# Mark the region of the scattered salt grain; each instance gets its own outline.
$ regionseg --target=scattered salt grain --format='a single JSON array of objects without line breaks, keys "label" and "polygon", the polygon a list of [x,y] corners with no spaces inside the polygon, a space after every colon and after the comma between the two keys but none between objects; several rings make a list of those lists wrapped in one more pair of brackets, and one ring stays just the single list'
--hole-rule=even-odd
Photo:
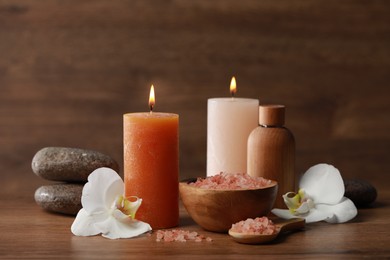
[{"label": "scattered salt grain", "polygon": [[182,230],[174,229],[172,230],[159,230],[157,231],[156,240],[158,242],[162,241],[167,242],[184,242],[192,240],[190,241],[200,242],[205,241],[210,242],[213,240],[209,237],[206,237],[202,235],[200,235],[196,232],[191,232],[186,230]]},{"label": "scattered salt grain", "polygon": [[238,233],[253,234],[258,234],[269,235],[274,234],[277,232],[277,228],[272,221],[266,217],[259,217],[254,219],[250,218],[244,221],[241,221],[235,224],[233,224],[231,230]]},{"label": "scattered salt grain", "polygon": [[224,173],[220,172],[222,173],[216,175],[205,178],[200,178],[195,182],[188,184],[200,188],[208,189],[223,190],[229,190],[250,189],[256,189],[265,187],[271,185],[271,180],[266,179],[261,177],[252,177],[245,173],[236,173],[234,174]]}]

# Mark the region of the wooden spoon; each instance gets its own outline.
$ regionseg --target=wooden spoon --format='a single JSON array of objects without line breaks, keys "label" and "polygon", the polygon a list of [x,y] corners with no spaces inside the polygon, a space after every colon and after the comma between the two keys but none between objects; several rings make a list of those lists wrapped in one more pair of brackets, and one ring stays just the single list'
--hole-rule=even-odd
[{"label": "wooden spoon", "polygon": [[292,218],[294,219],[282,220],[276,220],[274,221],[276,228],[276,233],[271,235],[255,234],[248,234],[235,232],[230,229],[229,231],[229,235],[237,242],[247,244],[260,244],[272,241],[273,240],[281,233],[283,232],[301,229],[304,227],[305,223],[305,219],[301,218]]}]

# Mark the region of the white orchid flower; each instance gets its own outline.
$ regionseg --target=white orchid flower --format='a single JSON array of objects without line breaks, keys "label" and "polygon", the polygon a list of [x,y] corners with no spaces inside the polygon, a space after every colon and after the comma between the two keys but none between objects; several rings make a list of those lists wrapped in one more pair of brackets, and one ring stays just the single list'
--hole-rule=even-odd
[{"label": "white orchid flower", "polygon": [[127,199],[123,197],[124,191],[124,183],[118,174],[112,169],[103,167],[95,170],[89,175],[88,180],[83,189],[82,193],[81,202],[83,207],[78,213],[71,227],[72,233],[77,236],[91,236],[100,234],[104,237],[112,239],[135,237],[151,230],[150,225],[141,221],[135,220],[135,214],[143,200],[134,196]]},{"label": "white orchid flower", "polygon": [[278,209],[273,209],[272,213],[279,217],[286,219],[295,218],[305,218],[307,223],[322,221],[325,221],[331,223],[341,223],[346,222],[352,219],[357,215],[357,211],[356,207],[352,201],[344,196],[345,189],[343,180],[338,169],[331,165],[325,164],[317,164],[306,171],[306,172],[302,177],[299,184],[300,188],[298,194],[291,192],[286,193],[283,197],[288,210]]}]

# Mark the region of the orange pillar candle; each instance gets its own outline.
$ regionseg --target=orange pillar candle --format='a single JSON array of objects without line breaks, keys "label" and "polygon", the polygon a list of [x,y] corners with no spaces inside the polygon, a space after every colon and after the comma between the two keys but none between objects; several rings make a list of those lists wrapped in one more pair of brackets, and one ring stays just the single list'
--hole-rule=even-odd
[{"label": "orange pillar candle", "polygon": [[179,219],[178,192],[179,156],[178,124],[179,118],[178,114],[152,112],[154,101],[154,90],[151,89],[150,105],[151,111],[144,113],[132,113],[124,114],[124,172],[125,196],[137,196],[142,198],[142,204],[137,212],[136,219],[149,223],[154,229],[174,227],[178,225]]}]

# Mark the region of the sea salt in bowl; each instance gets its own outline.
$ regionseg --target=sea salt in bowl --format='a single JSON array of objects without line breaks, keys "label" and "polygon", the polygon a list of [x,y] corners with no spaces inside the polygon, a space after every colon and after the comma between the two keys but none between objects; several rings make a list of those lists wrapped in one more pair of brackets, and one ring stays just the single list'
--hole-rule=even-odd
[{"label": "sea salt in bowl", "polygon": [[180,182],[179,187],[181,199],[188,213],[196,223],[206,230],[216,232],[227,232],[231,227],[235,223],[248,218],[254,218],[267,215],[271,210],[275,200],[278,187],[276,181],[259,178],[253,178],[245,174],[229,174],[221,173],[221,174],[203,179],[194,180],[189,182]]}]

